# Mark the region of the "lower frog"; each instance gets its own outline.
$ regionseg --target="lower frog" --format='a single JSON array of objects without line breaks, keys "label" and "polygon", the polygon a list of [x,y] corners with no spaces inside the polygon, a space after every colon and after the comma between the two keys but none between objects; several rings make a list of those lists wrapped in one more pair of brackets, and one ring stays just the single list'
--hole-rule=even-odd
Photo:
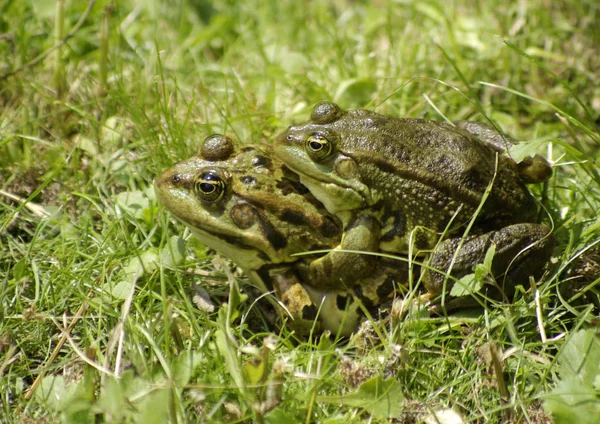
[{"label": "lower frog", "polygon": [[368,310],[389,298],[407,273],[404,263],[397,261],[388,266],[383,258],[378,260],[378,270],[351,291],[342,286],[321,288],[318,281],[306,281],[297,270],[307,267],[314,256],[292,256],[298,253],[332,248],[340,242],[341,234],[340,223],[328,213],[298,180],[297,176],[277,159],[271,158],[260,145],[240,145],[224,135],[212,135],[205,140],[198,155],[180,162],[162,173],[155,181],[155,188],[158,198],[176,218],[190,228],[193,234],[204,243],[235,262],[263,292],[276,292],[292,320],[291,327],[300,333],[307,334],[313,326],[314,318],[318,316],[321,328],[346,335],[355,329],[363,311],[357,300]]},{"label": "lower frog", "polygon": [[[342,241],[335,251],[311,263],[310,275],[334,286],[341,280],[350,285],[358,276],[367,275],[373,268],[373,257],[342,252],[346,250],[384,251],[399,254],[414,252],[432,253],[432,261],[439,272],[426,272],[425,286],[431,293],[438,293],[448,285],[444,274],[452,264],[471,269],[485,254],[489,245],[499,243],[493,266],[498,281],[504,281],[508,293],[514,285],[524,283],[523,275],[539,275],[551,252],[554,240],[548,227],[535,223],[538,205],[524,183],[548,179],[552,172],[549,164],[541,157],[536,157],[535,166],[521,166],[507,156],[505,144],[482,126],[454,125],[430,120],[388,117],[366,110],[343,110],[332,102],[321,102],[313,109],[310,121],[290,127],[275,140],[274,153],[299,176],[300,180],[344,226]],[[461,231],[470,227],[471,237],[461,242]],[[452,249],[462,245],[462,250],[456,254]],[[446,240],[437,248],[441,236]]]}]

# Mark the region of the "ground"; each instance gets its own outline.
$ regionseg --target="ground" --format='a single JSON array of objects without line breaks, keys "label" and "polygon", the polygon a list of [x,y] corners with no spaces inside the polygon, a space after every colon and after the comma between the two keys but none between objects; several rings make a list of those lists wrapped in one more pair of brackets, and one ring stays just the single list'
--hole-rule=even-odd
[{"label": "ground", "polygon": [[[448,408],[468,422],[586,422],[600,412],[598,316],[600,269],[600,176],[598,172],[600,107],[599,5],[595,1],[565,2],[436,1],[418,2],[337,0],[332,2],[254,1],[151,0],[145,1],[9,1],[0,8],[0,422],[331,422],[420,422],[435,411]],[[519,291],[514,302],[433,319],[402,304],[388,322],[367,322],[360,335],[347,341],[323,336],[304,341],[270,319],[275,315],[233,266],[195,240],[156,202],[151,183],[161,170],[197,151],[198,143],[212,133],[226,133],[246,143],[267,143],[288,125],[308,119],[313,104],[331,99],[345,108],[366,108],[390,115],[446,120],[489,120],[527,146],[522,154],[539,153],[552,162],[554,174],[549,183],[531,187],[543,206],[542,221],[553,226],[558,244],[544,277]],[[204,292],[215,310],[195,301]]]}]

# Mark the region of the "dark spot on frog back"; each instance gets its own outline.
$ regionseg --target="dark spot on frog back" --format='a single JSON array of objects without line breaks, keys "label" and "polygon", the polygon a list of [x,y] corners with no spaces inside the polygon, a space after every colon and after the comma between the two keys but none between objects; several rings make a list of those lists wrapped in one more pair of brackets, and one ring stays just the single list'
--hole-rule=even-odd
[{"label": "dark spot on frog back", "polygon": [[397,238],[401,238],[405,236],[407,230],[406,217],[403,211],[398,210],[396,211],[392,211],[388,209],[384,213],[381,220],[383,224],[387,227],[389,226],[391,220],[391,226],[390,230],[386,232],[381,235],[381,241],[386,242],[390,242]]},{"label": "dark spot on frog back", "polygon": [[327,216],[323,216],[323,218],[320,224],[319,229],[320,232],[324,237],[331,238],[338,234],[339,230],[339,226],[334,222],[333,218]]},{"label": "dark spot on frog back", "polygon": [[318,314],[318,308],[313,304],[309,305],[307,305],[302,308],[302,318],[306,320],[312,321],[316,319]]},{"label": "dark spot on frog back", "polygon": [[265,168],[271,170],[272,170],[272,160],[269,158],[265,156],[261,155],[256,155],[252,160],[252,166],[257,167]]},{"label": "dark spot on frog back", "polygon": [[293,193],[301,195],[305,195],[310,192],[305,186],[300,183],[298,175],[294,173],[288,168],[284,165],[281,168],[282,174],[283,174],[282,178],[276,181],[276,186],[283,196],[287,196]]},{"label": "dark spot on frog back", "polygon": [[281,220],[289,223],[296,226],[305,226],[307,223],[306,215],[302,213],[302,211],[295,210],[288,208],[284,208],[281,212],[281,217],[280,215]]},{"label": "dark spot on frog back", "polygon": [[375,305],[373,301],[366,296],[365,295],[361,286],[359,285],[358,285],[354,287],[354,291],[356,295],[361,301],[363,305],[367,310],[371,310]]},{"label": "dark spot on frog back", "polygon": [[382,301],[386,300],[394,293],[395,289],[395,282],[393,277],[388,276],[382,284],[376,289],[378,299]]},{"label": "dark spot on frog back", "polygon": [[[259,268],[256,272],[260,279],[261,280],[268,291],[273,291],[274,289],[274,284],[272,276],[270,270],[270,263]],[[269,261],[268,257],[265,262]]]},{"label": "dark spot on frog back", "polygon": [[429,249],[433,247],[433,245],[431,241],[427,230],[425,229],[416,229],[414,238],[415,242],[415,246],[417,249],[424,250]]},{"label": "dark spot on frog back", "polygon": [[284,177],[276,182],[276,187],[283,196],[287,196],[293,193],[301,195],[305,195],[308,191],[305,187],[298,182]]},{"label": "dark spot on frog back", "polygon": [[262,232],[272,247],[276,250],[281,250],[287,246],[287,240],[285,236],[279,231],[261,211],[257,210],[255,212]]},{"label": "dark spot on frog back", "polygon": [[349,295],[344,296],[344,295],[340,294],[336,295],[336,306],[338,310],[343,311],[344,311],[351,306],[354,301],[353,297]]},{"label": "dark spot on frog back", "polygon": [[[301,228],[316,228],[319,233],[326,238],[332,238],[339,233],[339,227],[331,217],[322,215],[316,218],[318,215],[307,214],[302,210],[296,210],[289,208],[285,208],[281,211],[280,218],[281,220]],[[313,218],[309,218],[310,215]]]},{"label": "dark spot on frog back", "polygon": [[425,164],[425,168],[432,173],[437,173],[453,169],[454,165],[453,165],[451,160],[444,154],[440,154],[440,155],[434,158]]},{"label": "dark spot on frog back", "polygon": [[[377,168],[386,173],[393,174],[397,174],[402,173],[399,167],[400,164],[409,164],[412,159],[409,148],[397,142],[390,136],[386,135],[384,140],[382,142],[381,146],[383,146],[377,155],[369,155],[369,159]],[[354,155],[348,154],[351,158]],[[360,160],[359,158],[355,158],[356,161]],[[369,147],[366,148],[368,152]]]},{"label": "dark spot on frog back", "polygon": [[466,187],[480,191],[484,189],[487,185],[489,183],[481,173],[478,167],[473,166],[464,173],[464,179]]}]

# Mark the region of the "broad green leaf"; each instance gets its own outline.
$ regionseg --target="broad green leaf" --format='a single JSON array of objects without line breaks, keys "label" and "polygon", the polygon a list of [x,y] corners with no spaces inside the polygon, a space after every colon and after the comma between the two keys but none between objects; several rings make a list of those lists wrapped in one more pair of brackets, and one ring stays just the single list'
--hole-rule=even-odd
[{"label": "broad green leaf", "polygon": [[598,420],[589,421],[593,417],[600,418],[600,397],[597,391],[590,386],[584,385],[575,377],[571,377],[559,382],[554,390],[548,395],[544,396],[544,408],[553,415],[555,424],[588,423],[598,422]]},{"label": "broad green leaf", "polygon": [[129,281],[120,281],[115,285],[111,287],[107,290],[114,298],[123,300],[127,298],[131,290],[131,286],[133,283]]},{"label": "broad green leaf", "polygon": [[265,414],[263,422],[267,424],[295,424],[298,422],[296,418],[288,414],[279,408],[275,408],[266,415]]},{"label": "broad green leaf", "polygon": [[174,267],[182,262],[185,256],[185,244],[183,239],[177,236],[172,236],[170,239],[168,244],[164,246],[160,252],[160,259],[162,264],[169,267]]},{"label": "broad green leaf", "polygon": [[56,13],[56,0],[29,0],[29,4],[30,3],[38,19],[46,19],[53,18]]},{"label": "broad green leaf", "polygon": [[119,144],[122,141],[123,137],[121,133],[124,126],[121,119],[116,116],[112,116],[107,119],[101,129],[100,139],[105,147],[113,148]]},{"label": "broad green leaf", "polygon": [[496,245],[492,244],[488,249],[485,256],[483,265],[491,272],[492,266],[492,262],[496,252]]},{"label": "broad green leaf", "polygon": [[579,330],[568,339],[558,359],[560,374],[562,380],[552,392],[545,396],[544,407],[554,415],[556,423],[589,422],[589,417],[600,417],[600,394],[597,389],[600,382],[600,340],[594,329]]},{"label": "broad green leaf", "polygon": [[142,413],[140,423],[149,424],[161,424],[169,422],[168,415],[168,407],[170,400],[170,391],[166,388],[161,388],[151,392],[140,404],[138,408]]},{"label": "broad green leaf", "polygon": [[125,264],[121,281],[114,285],[110,284],[105,284],[104,289],[118,299],[126,299],[129,294],[133,284],[135,284],[142,274],[156,269],[159,260],[158,249],[154,248],[151,248],[137,256],[132,258]]},{"label": "broad green leaf", "polygon": [[402,412],[404,399],[401,384],[392,378],[384,380],[380,375],[365,382],[354,392],[347,395],[325,396],[318,396],[316,401],[337,404],[344,404],[353,407],[358,407],[363,409],[375,417],[381,419],[388,419],[397,417]]},{"label": "broad green leaf", "polygon": [[65,395],[66,388],[63,376],[45,376],[42,380],[35,392],[35,397],[41,402],[45,404],[52,409],[56,410],[62,397]]},{"label": "broad green leaf", "polygon": [[107,415],[111,422],[121,422],[122,417],[128,402],[125,394],[122,389],[123,384],[123,380],[111,376],[107,376],[102,393],[102,397],[98,401],[98,405]]},{"label": "broad green leaf", "polygon": [[472,294],[478,292],[482,288],[483,284],[482,280],[478,279],[474,273],[465,276],[455,283],[450,291],[450,295],[454,297],[459,297]]},{"label": "broad green leaf", "polygon": [[96,142],[90,138],[79,134],[78,134],[72,139],[77,146],[77,147],[87,153],[91,157],[96,157],[99,153],[98,146]]},{"label": "broad green leaf", "polygon": [[487,265],[481,264],[476,264],[475,267],[474,271],[474,275],[476,280],[483,283],[488,275],[490,275],[490,269],[485,266]]},{"label": "broad green leaf", "polygon": [[283,70],[290,74],[300,74],[305,73],[309,66],[309,62],[307,58],[303,55],[299,53],[292,52],[288,52],[283,58],[284,60],[280,64]]},{"label": "broad green leaf", "polygon": [[520,162],[526,158],[534,156],[540,149],[542,145],[547,144],[549,140],[543,139],[534,140],[524,143],[520,143],[513,146],[509,148],[508,152],[509,156],[515,160],[515,161]]},{"label": "broad green leaf", "polygon": [[171,369],[173,378],[178,386],[184,386],[189,383],[191,377],[194,371],[204,360],[204,355],[197,351],[184,351],[177,357]]},{"label": "broad green leaf", "polygon": [[600,374],[600,340],[593,328],[586,330],[581,330],[574,334],[566,343],[558,359],[560,366],[560,372],[561,378],[566,379],[572,377],[577,378],[580,384],[592,387],[596,379]]},{"label": "broad green leaf", "polygon": [[260,382],[264,374],[266,365],[263,361],[260,360],[255,362],[251,361],[244,363],[242,367],[243,372],[246,379],[250,384],[256,384]]},{"label": "broad green leaf", "polygon": [[92,412],[92,403],[88,400],[76,397],[73,399],[66,399],[61,406],[63,413],[63,422],[66,424],[95,424],[94,414]]},{"label": "broad green leaf", "polygon": [[[225,329],[221,328],[215,332],[215,342],[220,353],[225,360],[225,364],[238,389],[243,390],[245,386],[240,367],[239,360],[237,356],[237,351],[233,345],[228,341],[226,331]],[[223,306],[219,312],[224,308]]]},{"label": "broad green leaf", "polygon": [[115,198],[115,203],[122,209],[130,215],[138,219],[142,219],[144,210],[148,209],[150,206],[150,202],[148,198],[144,192],[139,190],[133,190],[135,191],[124,192],[117,194]]}]

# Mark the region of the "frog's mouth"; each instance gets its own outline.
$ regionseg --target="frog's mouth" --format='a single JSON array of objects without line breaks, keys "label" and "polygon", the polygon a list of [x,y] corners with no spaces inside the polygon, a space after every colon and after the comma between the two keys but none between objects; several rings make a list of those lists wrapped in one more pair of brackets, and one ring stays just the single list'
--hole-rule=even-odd
[{"label": "frog's mouth", "polygon": [[[352,180],[343,178],[337,175],[332,166],[319,164],[310,159],[303,150],[299,151],[297,147],[292,146],[281,143],[275,145],[274,150],[275,154],[294,172],[300,176],[301,183],[307,187],[323,204],[334,203],[350,202],[349,208],[368,206],[370,197],[370,190],[356,178]],[[333,200],[339,198],[337,201]]]}]

